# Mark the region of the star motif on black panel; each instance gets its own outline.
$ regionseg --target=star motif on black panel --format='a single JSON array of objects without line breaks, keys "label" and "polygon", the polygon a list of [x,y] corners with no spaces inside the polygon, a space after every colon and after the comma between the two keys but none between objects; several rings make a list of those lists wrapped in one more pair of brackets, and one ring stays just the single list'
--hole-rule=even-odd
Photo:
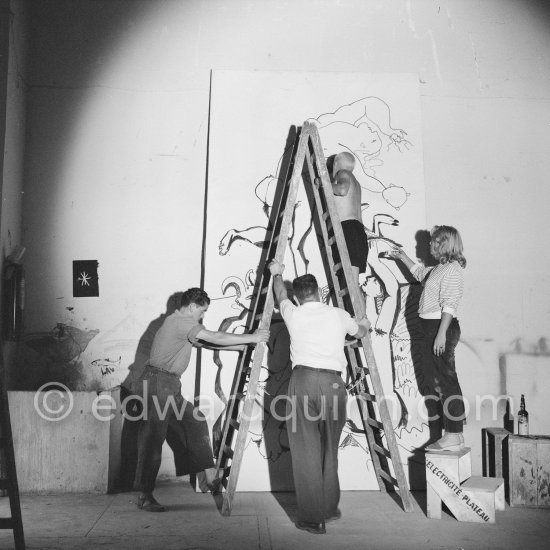
[{"label": "star motif on black panel", "polygon": [[98,260],[80,260],[78,261],[73,261],[73,297],[95,297],[99,296],[98,277]]}]

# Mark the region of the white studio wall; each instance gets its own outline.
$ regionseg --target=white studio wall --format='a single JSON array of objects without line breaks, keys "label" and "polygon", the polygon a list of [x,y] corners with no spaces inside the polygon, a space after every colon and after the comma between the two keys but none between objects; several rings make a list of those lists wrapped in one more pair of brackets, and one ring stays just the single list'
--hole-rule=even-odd
[{"label": "white studio wall", "polygon": [[[200,281],[210,69],[227,67],[271,71],[344,71],[355,74],[412,74],[417,81],[422,127],[426,227],[443,222],[458,226],[465,240],[469,282],[462,311],[463,331],[468,337],[495,339],[503,352],[515,337],[539,339],[542,328],[548,326],[548,261],[544,255],[533,262],[534,248],[549,236],[543,213],[550,192],[543,179],[549,168],[547,123],[550,111],[544,84],[550,64],[543,63],[550,46],[541,2],[448,2],[438,7],[427,1],[387,3],[358,1],[320,4],[296,0],[290,13],[281,2],[237,0],[233,3],[192,1],[155,3],[112,1],[97,9],[97,2],[82,0],[31,3],[30,82],[23,222],[27,284],[26,332],[32,343],[19,360],[28,374],[44,367],[44,338],[60,343],[58,324],[64,325],[78,342],[68,361],[76,364],[81,387],[110,388],[124,376],[139,338],[151,320],[163,312],[168,295]],[[100,297],[72,298],[71,261],[93,259],[99,261]],[[265,116],[261,94],[234,113],[236,131],[247,132]],[[283,138],[272,146],[262,134],[266,152],[274,156],[264,177],[276,170]],[[103,375],[99,363],[107,358],[118,374]],[[330,112],[346,101],[317,109],[317,115]],[[231,216],[225,209],[209,212],[209,216]],[[37,376],[25,376],[20,381],[44,382]],[[55,359],[61,371],[76,370]],[[413,247],[413,233],[400,241]],[[240,171],[250,164],[237,159]],[[79,356],[95,340],[84,358]],[[258,31],[270,27],[269,36]],[[421,200],[413,193],[407,200]]]}]

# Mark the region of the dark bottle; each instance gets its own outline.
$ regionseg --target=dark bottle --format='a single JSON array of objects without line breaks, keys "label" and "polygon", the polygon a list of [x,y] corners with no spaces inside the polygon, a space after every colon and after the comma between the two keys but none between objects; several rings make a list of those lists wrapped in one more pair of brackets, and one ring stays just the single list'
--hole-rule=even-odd
[{"label": "dark bottle", "polygon": [[523,394],[521,394],[520,409],[517,414],[518,424],[518,435],[529,435],[529,415],[525,407],[525,399]]}]

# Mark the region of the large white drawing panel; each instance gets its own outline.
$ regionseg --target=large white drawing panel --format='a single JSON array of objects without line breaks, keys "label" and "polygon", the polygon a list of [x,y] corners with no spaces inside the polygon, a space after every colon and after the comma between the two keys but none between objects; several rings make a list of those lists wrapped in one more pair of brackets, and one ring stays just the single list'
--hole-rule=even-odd
[{"label": "large white drawing panel", "polygon": [[[395,423],[406,471],[410,450],[428,439],[427,428],[420,417],[419,396],[412,359],[409,312],[402,306],[410,289],[393,262],[379,257],[390,245],[380,234],[405,246],[411,256],[415,256],[415,233],[425,225],[420,108],[416,75],[221,71],[213,72],[208,178],[208,209],[206,246],[205,287],[213,299],[205,321],[208,328],[226,327],[240,332],[250,298],[280,167],[291,126],[315,118],[326,157],[341,151],[349,151],[357,158],[354,173],[363,188],[363,222],[371,237],[369,264],[364,284],[368,294],[368,315],[375,329],[373,343],[386,394],[393,403],[394,387],[402,400],[395,399]],[[281,320],[275,314],[269,352],[265,359],[259,396],[238,483],[238,490],[292,490],[290,458],[284,420],[284,397],[290,374],[288,335]],[[340,456],[341,485],[344,490],[377,488],[366,441],[349,422],[342,437]],[[285,261],[288,280],[307,271],[315,274],[322,285],[326,282],[314,233],[306,240],[302,255],[309,261],[307,268],[297,245],[310,224],[310,211],[305,194],[300,193],[292,239]],[[223,400],[215,394],[215,376],[219,369],[208,352],[202,367],[201,392],[212,425],[223,410]],[[230,391],[237,355],[234,351],[220,353],[220,387],[226,396]],[[401,402],[408,407],[408,421],[398,426],[402,416]],[[358,422],[350,405],[350,419]]]}]

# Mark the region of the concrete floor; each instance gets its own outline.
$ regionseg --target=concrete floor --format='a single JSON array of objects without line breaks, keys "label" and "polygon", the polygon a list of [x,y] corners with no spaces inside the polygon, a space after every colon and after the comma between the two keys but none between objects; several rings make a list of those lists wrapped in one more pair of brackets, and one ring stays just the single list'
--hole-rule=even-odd
[{"label": "concrete floor", "polygon": [[[535,550],[549,548],[550,526],[550,510],[506,507],[505,511],[497,512],[496,524],[460,523],[445,513],[442,520],[427,519],[425,509],[425,493],[414,493],[415,511],[406,514],[388,494],[374,491],[343,492],[340,507],[343,515],[339,521],[327,524],[327,535],[314,535],[296,529],[292,521],[295,509],[295,502],[293,493],[236,493],[230,518],[221,516],[215,499],[209,494],[195,493],[186,478],[177,480],[160,483],[155,493],[157,499],[169,508],[165,513],[147,513],[136,508],[134,492],[112,495],[74,494],[56,495],[23,495],[21,501],[26,543],[28,549],[53,550],[107,549],[158,550],[254,549],[263,550],[365,548],[373,550],[392,549],[512,549]],[[0,534],[0,549],[13,548],[12,530],[2,530]],[[9,515],[8,498],[0,498],[0,517]]]}]

